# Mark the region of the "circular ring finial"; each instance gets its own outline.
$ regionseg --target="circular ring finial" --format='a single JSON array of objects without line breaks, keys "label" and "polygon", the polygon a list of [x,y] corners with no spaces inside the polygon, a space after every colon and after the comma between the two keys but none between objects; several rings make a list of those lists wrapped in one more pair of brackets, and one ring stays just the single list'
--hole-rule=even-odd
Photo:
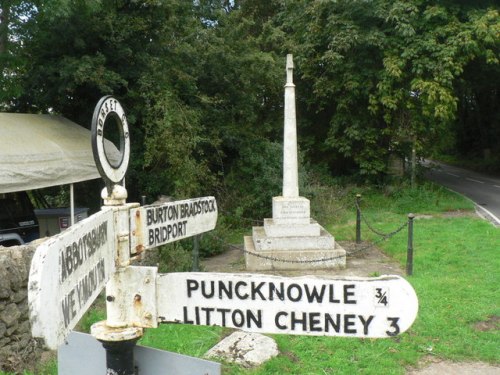
[{"label": "circular ring finial", "polygon": [[[130,142],[128,125],[124,110],[119,101],[112,96],[104,96],[98,103],[95,108],[92,120],[92,146],[94,159],[98,170],[100,174],[105,181],[109,191],[112,185],[120,183],[125,176],[128,166],[130,155]],[[105,126],[109,125],[109,121],[114,121],[119,131],[120,143],[119,153],[116,153],[113,143],[105,138]]]}]

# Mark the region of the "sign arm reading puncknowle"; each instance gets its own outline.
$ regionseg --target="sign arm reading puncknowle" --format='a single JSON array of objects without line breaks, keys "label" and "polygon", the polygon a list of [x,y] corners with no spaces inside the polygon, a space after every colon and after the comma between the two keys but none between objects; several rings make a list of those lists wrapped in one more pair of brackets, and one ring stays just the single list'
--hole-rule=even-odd
[{"label": "sign arm reading puncknowle", "polygon": [[[124,177],[130,152],[128,127],[123,109],[115,98],[109,96],[101,99],[94,112],[92,138],[95,161],[107,187],[101,193],[106,205],[98,212],[38,246],[31,265],[28,290],[30,317],[33,336],[42,338],[48,348],[55,349],[61,344],[102,290],[106,287],[107,319],[92,326],[92,335],[102,342],[108,353],[123,344],[120,360],[126,364],[119,365],[108,356],[108,369],[124,366],[123,374],[133,374],[135,370],[128,348],[141,337],[143,328],[154,328],[160,323],[172,322],[196,325],[215,325],[263,333],[364,337],[389,337],[402,333],[410,327],[417,315],[418,303],[414,290],[406,280],[398,276],[383,276],[376,278],[349,278],[283,277],[253,274],[203,273],[181,273],[159,274],[156,267],[134,267],[129,262],[151,248],[213,230],[217,220],[217,204],[215,198],[209,196],[140,207],[138,203],[126,203],[127,191],[120,184]],[[120,127],[120,157],[113,163],[107,154],[104,135],[108,121],[115,121]]]}]

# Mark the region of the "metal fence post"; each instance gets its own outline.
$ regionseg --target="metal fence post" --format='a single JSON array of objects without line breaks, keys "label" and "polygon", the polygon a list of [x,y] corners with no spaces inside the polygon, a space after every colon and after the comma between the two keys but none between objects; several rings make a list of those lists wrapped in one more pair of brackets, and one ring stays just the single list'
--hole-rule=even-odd
[{"label": "metal fence post", "polygon": [[200,269],[199,268],[199,247],[200,235],[196,235],[193,239],[193,243],[192,260],[192,271],[197,273]]},{"label": "metal fence post", "polygon": [[356,212],[357,210],[356,219],[356,243],[359,244],[361,243],[361,215],[360,204],[361,194],[356,194]]},{"label": "metal fence post", "polygon": [[408,241],[407,254],[406,271],[407,275],[411,276],[413,273],[413,226],[414,214],[410,213],[408,216]]}]

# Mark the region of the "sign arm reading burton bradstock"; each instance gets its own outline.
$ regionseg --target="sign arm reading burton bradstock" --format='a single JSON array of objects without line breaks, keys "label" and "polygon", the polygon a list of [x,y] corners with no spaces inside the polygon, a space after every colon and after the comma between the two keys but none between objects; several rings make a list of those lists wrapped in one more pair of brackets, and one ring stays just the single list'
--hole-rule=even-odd
[{"label": "sign arm reading burton bradstock", "polygon": [[[126,203],[127,193],[124,187],[119,185],[124,178],[130,153],[128,126],[123,108],[115,98],[108,96],[100,100],[94,112],[92,127],[92,142],[96,163],[106,185],[101,194],[105,204],[102,210],[38,246],[31,265],[28,292],[30,315],[33,336],[42,338],[48,348],[55,349],[64,342],[66,337],[102,290],[106,286],[107,320],[93,325],[92,333],[108,351],[110,344],[134,343],[142,334],[143,328],[154,328],[160,323],[172,322],[196,325],[215,325],[263,333],[363,337],[389,337],[402,333],[410,327],[417,315],[418,303],[414,290],[406,280],[398,276],[383,276],[375,278],[349,278],[283,277],[253,274],[203,273],[180,273],[158,274],[156,267],[136,267],[130,265],[131,259],[151,248],[213,230],[217,220],[217,204],[214,197],[209,196],[140,207],[138,203]],[[109,120],[120,126],[120,156],[113,161],[107,153],[105,133]],[[133,374],[133,358],[121,358],[128,363],[120,374]],[[112,358],[108,358],[108,369],[117,366]]]}]

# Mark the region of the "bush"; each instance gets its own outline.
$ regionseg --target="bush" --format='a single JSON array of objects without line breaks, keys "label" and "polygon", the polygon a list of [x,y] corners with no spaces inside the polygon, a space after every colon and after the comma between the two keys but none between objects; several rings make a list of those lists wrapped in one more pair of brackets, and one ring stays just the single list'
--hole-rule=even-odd
[{"label": "bush", "polygon": [[175,272],[186,272],[192,270],[192,239],[188,239],[179,241],[161,246],[158,249],[158,272],[162,273]]},{"label": "bush", "polygon": [[[225,193],[222,197],[224,211],[231,213],[229,219],[235,219],[240,222],[246,219],[260,220],[272,216],[272,197],[282,195],[283,173],[283,144],[265,139],[259,139],[239,149],[239,158],[231,168],[225,182]],[[307,169],[299,152],[299,187],[300,193],[307,190],[309,179]]]},{"label": "bush", "polygon": [[228,245],[229,241],[229,229],[226,223],[225,217],[219,214],[218,222],[216,228],[212,231],[205,233],[201,235],[200,246],[200,257],[209,257],[215,255],[220,254],[227,250]]},{"label": "bush", "polygon": [[271,210],[271,200],[273,196],[281,195],[282,181],[282,144],[263,139],[243,147],[239,152],[239,158],[232,167],[226,179],[226,192],[223,198],[225,209],[233,213],[237,217],[256,218],[269,217]]}]

